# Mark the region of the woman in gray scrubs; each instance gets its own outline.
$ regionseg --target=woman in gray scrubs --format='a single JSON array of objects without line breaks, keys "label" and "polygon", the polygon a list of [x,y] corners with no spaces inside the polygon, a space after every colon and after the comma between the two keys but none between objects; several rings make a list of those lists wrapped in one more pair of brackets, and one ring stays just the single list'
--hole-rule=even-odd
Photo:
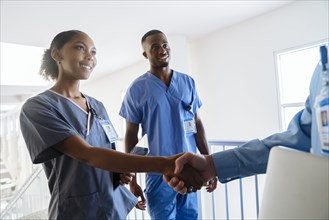
[{"label": "woman in gray scrubs", "polygon": [[[80,80],[88,79],[96,65],[96,50],[93,40],[85,33],[75,30],[62,32],[55,36],[49,49],[45,50],[40,71],[41,75],[48,79],[56,80],[53,87],[27,100],[21,109],[20,120],[21,130],[33,163],[42,163],[46,174],[51,195],[49,207],[49,219],[91,219],[95,220],[110,219],[124,219],[137,202],[137,198],[119,183],[120,179],[114,172],[120,173],[133,172],[155,172],[162,173],[172,176],[174,167],[175,156],[169,158],[161,157],[146,157],[126,154],[115,151],[115,144],[117,136],[104,107],[101,102],[80,92],[79,87]],[[183,176],[188,181],[196,181],[202,186],[202,180],[195,176],[191,175],[192,169]],[[129,176],[123,176],[120,182],[129,183]]]}]

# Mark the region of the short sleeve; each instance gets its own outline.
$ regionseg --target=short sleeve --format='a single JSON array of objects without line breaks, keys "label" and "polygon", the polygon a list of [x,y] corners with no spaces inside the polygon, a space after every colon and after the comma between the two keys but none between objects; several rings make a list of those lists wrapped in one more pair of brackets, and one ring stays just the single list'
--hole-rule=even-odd
[{"label": "short sleeve", "polygon": [[135,89],[131,87],[130,87],[125,96],[120,109],[119,115],[120,115],[128,121],[133,123],[137,124],[141,123],[142,119],[142,112],[139,106],[140,103],[136,97],[139,97],[139,92]]},{"label": "short sleeve", "polygon": [[78,134],[75,130],[65,119],[63,115],[59,111],[55,109],[47,102],[39,98],[39,99],[34,97],[28,100],[23,106],[21,110],[20,117],[20,125],[22,134],[30,154],[31,159],[33,163],[41,163],[62,155],[63,154],[55,150],[52,146],[61,141],[69,137]]},{"label": "short sleeve", "polygon": [[193,78],[191,76],[190,79],[192,87],[193,101],[192,100],[193,106],[193,112],[198,112],[198,111],[201,107],[202,106],[202,102],[198,94],[195,82]]}]

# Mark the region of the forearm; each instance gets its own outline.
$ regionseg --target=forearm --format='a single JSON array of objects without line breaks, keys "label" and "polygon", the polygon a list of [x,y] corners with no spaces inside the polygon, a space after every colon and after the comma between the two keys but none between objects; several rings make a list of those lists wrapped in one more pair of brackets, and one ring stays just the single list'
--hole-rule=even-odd
[{"label": "forearm", "polygon": [[211,155],[213,159],[216,170],[216,174],[220,182],[223,183],[242,177],[250,176],[252,175],[264,173],[266,172],[268,158],[270,150],[261,140],[255,139],[244,144],[236,148],[215,153]]},{"label": "forearm", "polygon": [[138,142],[138,138],[137,135],[133,135],[128,133],[127,132],[124,139],[125,147],[125,152],[128,153],[135,147]]},{"label": "forearm", "polygon": [[145,172],[160,173],[170,177],[178,176],[181,179],[191,185],[197,187],[201,187],[203,184],[203,180],[196,171],[188,165],[186,165],[184,172],[177,175],[174,173],[175,165],[175,160],[182,154],[175,155],[170,157],[154,156],[142,156],[122,153],[110,149],[102,148],[88,148],[87,155],[91,155],[87,159],[87,164],[96,167],[114,172],[120,172],[124,173],[129,172]]},{"label": "forearm", "polygon": [[139,125],[137,124],[132,123],[128,121],[126,121],[126,130],[124,139],[125,147],[125,152],[127,153],[131,152],[131,150],[135,147],[138,142],[138,137]]},{"label": "forearm", "polygon": [[205,155],[209,154],[209,150],[208,145],[206,138],[202,135],[195,134],[195,138],[198,150],[199,150],[201,154],[205,154]]},{"label": "forearm", "polygon": [[206,137],[205,130],[201,121],[197,121],[199,122],[196,122],[197,132],[194,136],[195,136],[196,143],[199,150],[201,154],[209,154],[208,142],[207,141]]},{"label": "forearm", "polygon": [[292,148],[304,151],[309,152],[311,147],[311,115],[309,110],[307,108],[297,113],[290,122],[287,130],[281,133],[277,133],[270,136],[261,141],[270,148],[276,146],[283,146]]},{"label": "forearm", "polygon": [[169,158],[163,157],[150,157],[135,155],[128,154],[116,151],[111,149],[105,148],[95,147],[90,145],[84,141],[81,137],[77,136],[72,136],[53,146],[53,148],[72,158],[89,165],[95,167],[99,168],[113,172],[123,173],[132,172],[144,172],[169,173],[170,169],[174,170],[174,161],[173,157]]},{"label": "forearm", "polygon": [[166,170],[171,167],[171,170],[173,170],[173,163],[168,158],[162,157],[148,157],[136,155],[131,155],[108,149],[102,148],[96,148],[92,147],[87,150],[88,151],[86,155],[89,155],[86,161],[89,165],[103,169],[114,172],[119,172],[123,173],[128,172],[148,172],[163,173],[167,172]]},{"label": "forearm", "polygon": [[[139,125],[137,124],[131,123],[128,121],[126,121],[126,131],[124,140],[125,146],[125,151],[126,153],[130,153],[134,147],[135,147],[138,142],[138,135]],[[135,175],[129,184],[132,186],[137,184],[137,175]],[[132,171],[131,171],[129,172],[134,172]]]}]

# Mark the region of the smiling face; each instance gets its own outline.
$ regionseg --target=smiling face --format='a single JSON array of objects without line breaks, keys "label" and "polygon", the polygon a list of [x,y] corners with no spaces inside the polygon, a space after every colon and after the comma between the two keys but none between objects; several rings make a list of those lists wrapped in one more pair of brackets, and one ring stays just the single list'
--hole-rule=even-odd
[{"label": "smiling face", "polygon": [[52,50],[52,55],[54,59],[58,62],[59,74],[59,78],[64,78],[70,80],[75,80],[88,79],[91,73],[95,67],[97,63],[96,54],[96,49],[93,41],[88,35],[84,34],[77,34],[60,49],[59,51],[55,49]]},{"label": "smiling face", "polygon": [[167,40],[166,36],[162,33],[159,33],[148,36],[143,43],[143,47],[144,51],[143,54],[145,58],[149,59],[150,64],[152,68],[160,68],[167,67],[169,66],[170,56],[170,47]]}]

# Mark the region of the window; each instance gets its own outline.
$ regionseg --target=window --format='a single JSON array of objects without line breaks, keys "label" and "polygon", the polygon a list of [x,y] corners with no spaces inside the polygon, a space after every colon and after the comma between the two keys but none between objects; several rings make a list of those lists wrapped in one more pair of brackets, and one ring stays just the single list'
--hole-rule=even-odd
[{"label": "window", "polygon": [[320,59],[320,55],[319,48],[322,45],[328,45],[328,41],[322,41],[302,46],[295,48],[289,49],[282,51],[275,52],[275,58],[277,70],[278,81],[280,110],[281,122],[281,129],[286,130],[289,123],[292,118],[296,113],[304,108],[304,104],[309,94],[309,84],[311,80],[312,75],[315,68]]},{"label": "window", "polygon": [[0,82],[1,92],[0,115],[2,116],[14,111],[18,108],[25,98],[32,94],[36,93],[50,84],[50,82],[45,80],[38,74],[40,66],[43,53],[45,48],[44,48],[0,42],[1,55],[0,57],[1,59],[0,64],[1,78]]},{"label": "window", "polygon": [[40,67],[42,56],[44,52],[45,48],[30,46],[7,43],[1,42],[1,85],[38,86],[45,86],[49,84],[49,82],[44,80],[38,73]]}]

